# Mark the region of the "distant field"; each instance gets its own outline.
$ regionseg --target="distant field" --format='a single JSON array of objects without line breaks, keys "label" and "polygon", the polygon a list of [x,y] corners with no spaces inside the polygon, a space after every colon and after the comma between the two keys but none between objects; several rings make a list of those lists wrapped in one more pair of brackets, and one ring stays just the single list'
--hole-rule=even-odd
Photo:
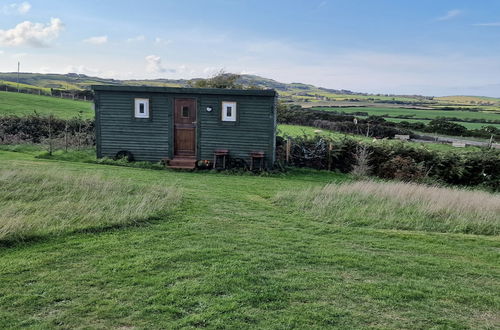
[{"label": "distant field", "polygon": [[389,139],[378,140],[358,135],[346,134],[327,130],[317,129],[312,127],[296,125],[288,125],[280,124],[278,127],[278,135],[286,137],[287,136],[292,137],[320,135],[330,138],[333,140],[339,140],[345,137],[348,137],[360,141],[365,141],[368,143],[407,143],[413,146],[418,147],[425,148],[429,150],[443,151],[472,152],[480,150],[480,148],[471,146],[464,148],[456,148],[448,144],[425,143],[411,142],[404,142],[397,140],[387,140]]},{"label": "distant field", "polygon": [[11,88],[17,89],[19,87],[20,90],[40,91],[42,93],[50,93],[50,88],[44,88],[26,84],[13,82],[4,80],[0,80],[0,85],[5,85]]},{"label": "distant field", "polygon": [[314,107],[312,109],[318,110],[344,112],[346,113],[365,112],[370,115],[385,116],[412,116],[412,119],[423,119],[427,118],[431,119],[439,117],[451,117],[463,119],[500,120],[500,114],[489,112],[477,112],[467,111],[449,110],[451,111],[443,110],[421,110],[404,108],[374,107],[363,107],[359,108],[345,107],[334,108],[322,107],[318,108]]},{"label": "distant field", "polygon": [[434,99],[438,101],[450,103],[463,104],[469,104],[474,105],[481,104],[496,105],[500,105],[500,99],[496,98],[489,97],[475,96],[445,96],[443,97],[435,97]]},{"label": "distant field", "polygon": [[20,93],[6,92],[0,92],[0,116],[11,115],[17,115],[22,116],[37,113],[41,115],[47,115],[51,114],[57,117],[64,118],[70,118],[75,117],[81,114],[82,118],[89,119],[94,117],[94,113],[91,102],[80,101],[64,99],[48,96],[43,96]]},{"label": "distant field", "polygon": [[[467,122],[455,121],[453,122],[459,124],[469,129],[480,129],[484,126],[492,126],[496,127],[500,130],[500,124],[484,123],[477,123]],[[421,122],[419,123],[427,124],[431,121],[430,120],[422,119],[411,119],[391,118],[387,118],[386,116],[385,120],[392,122],[397,122],[406,121],[412,123]],[[364,116],[358,116],[361,118],[367,118]]]}]

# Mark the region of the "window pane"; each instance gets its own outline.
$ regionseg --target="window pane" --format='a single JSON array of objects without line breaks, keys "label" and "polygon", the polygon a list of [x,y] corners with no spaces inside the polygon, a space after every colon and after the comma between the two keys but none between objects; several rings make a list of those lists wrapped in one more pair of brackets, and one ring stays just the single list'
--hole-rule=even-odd
[{"label": "window pane", "polygon": [[185,117],[189,117],[189,107],[187,106],[183,106],[182,109],[182,115],[180,116]]},{"label": "window pane", "polygon": [[232,117],[232,108],[231,106],[227,106],[226,109],[226,116],[228,117]]},{"label": "window pane", "polygon": [[145,110],[144,111],[145,107],[144,103],[140,103],[139,106],[139,113],[144,114]]}]

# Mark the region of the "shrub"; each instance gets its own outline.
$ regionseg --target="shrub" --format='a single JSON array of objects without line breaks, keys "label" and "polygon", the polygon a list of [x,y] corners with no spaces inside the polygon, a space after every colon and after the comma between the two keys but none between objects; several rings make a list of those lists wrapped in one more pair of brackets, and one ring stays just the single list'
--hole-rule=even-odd
[{"label": "shrub", "polygon": [[364,145],[361,145],[356,148],[356,151],[354,155],[356,162],[353,166],[351,173],[355,176],[359,177],[363,177],[367,176],[371,174],[372,168],[369,163],[369,159],[371,154],[368,150],[368,146]]},{"label": "shrub", "polygon": [[21,117],[15,116],[8,116],[0,117],[0,144],[9,144],[13,141],[22,141],[32,143],[40,143],[49,138],[70,139],[76,144],[87,145],[91,145],[95,144],[94,120],[85,120],[80,118],[66,119],[62,119],[51,116],[30,115]]},{"label": "shrub", "polygon": [[396,179],[404,181],[415,181],[423,178],[425,174],[424,168],[422,164],[417,164],[413,158],[409,157],[404,157],[398,155],[386,162],[381,165],[380,168],[379,176],[383,178]]},{"label": "shrub", "polygon": [[[500,150],[492,149],[483,149],[479,152],[461,153],[452,151],[446,152],[430,150],[402,143],[386,144],[371,144],[366,147],[368,165],[373,175],[383,178],[394,178],[406,181],[419,181],[427,177],[437,182],[447,184],[471,186],[481,186],[494,191],[500,191]],[[329,169],[347,173],[353,171],[359,163],[358,149],[363,147],[363,143],[347,138],[337,141],[332,141],[316,135],[294,138],[291,148],[289,165],[301,167],[309,167],[317,169]],[[282,145],[277,151],[280,162],[285,159],[286,148]],[[330,142],[333,148],[330,153],[329,148]]]}]

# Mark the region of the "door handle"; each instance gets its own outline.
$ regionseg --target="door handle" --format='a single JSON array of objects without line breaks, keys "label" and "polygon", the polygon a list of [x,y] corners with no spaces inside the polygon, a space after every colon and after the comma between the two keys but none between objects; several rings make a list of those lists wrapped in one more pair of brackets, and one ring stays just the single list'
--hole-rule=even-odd
[{"label": "door handle", "polygon": [[197,124],[197,121],[193,121],[192,124]]}]

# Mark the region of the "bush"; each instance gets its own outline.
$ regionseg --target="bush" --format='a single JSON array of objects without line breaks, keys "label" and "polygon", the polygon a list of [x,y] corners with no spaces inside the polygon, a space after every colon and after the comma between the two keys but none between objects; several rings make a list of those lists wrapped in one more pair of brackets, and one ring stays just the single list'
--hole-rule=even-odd
[{"label": "bush", "polygon": [[425,176],[425,172],[423,164],[417,164],[413,158],[409,157],[403,157],[399,155],[395,157],[384,163],[380,166],[380,170],[379,176],[383,178],[396,179],[404,181],[415,181],[421,179]]},{"label": "bush", "polygon": [[[479,152],[464,153],[435,151],[399,143],[401,144],[372,144],[367,146],[368,160],[368,165],[373,175],[383,178],[392,178],[407,181],[420,181],[427,177],[437,182],[454,185],[481,186],[494,191],[500,191],[500,150],[492,149],[483,149]],[[331,141],[321,136],[303,136],[294,139],[290,151],[290,158],[289,165],[300,167],[308,167],[316,169],[329,169],[349,173],[359,165],[359,158],[358,153],[363,144],[348,137],[338,141]],[[286,147],[277,148],[277,158],[282,161],[285,159]],[[329,151],[330,143],[333,148]]]},{"label": "bush", "polygon": [[8,144],[24,142],[33,143],[41,143],[46,139],[65,139],[67,143],[69,137],[73,144],[90,145],[94,145],[95,141],[94,120],[85,120],[80,118],[66,119],[62,119],[51,116],[30,115],[21,117],[17,116],[8,116],[0,117],[0,144]]},{"label": "bush", "polygon": [[438,118],[429,122],[427,126],[426,131],[443,134],[450,135],[463,135],[468,129],[462,125],[453,122],[446,118]]}]

